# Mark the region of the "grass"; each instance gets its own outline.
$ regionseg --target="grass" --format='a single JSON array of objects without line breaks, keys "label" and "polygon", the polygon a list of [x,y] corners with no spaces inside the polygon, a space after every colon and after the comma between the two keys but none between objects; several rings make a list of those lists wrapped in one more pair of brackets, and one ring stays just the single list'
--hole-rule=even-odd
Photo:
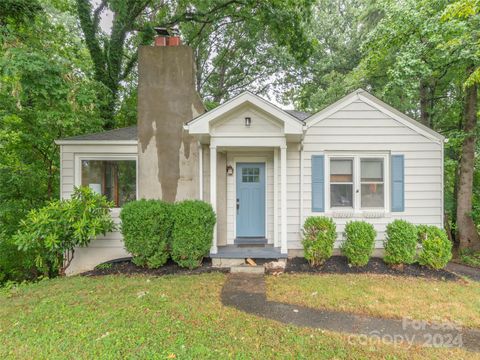
[{"label": "grass", "polygon": [[402,318],[407,317],[421,320],[457,322],[466,327],[480,328],[480,284],[475,282],[452,282],[410,278],[375,275],[303,275],[286,275],[279,277],[269,277],[267,281],[269,298],[276,301],[290,302],[311,307],[333,309],[383,317]]},{"label": "grass", "polygon": [[[334,358],[339,359],[406,358],[468,358],[474,355],[461,350],[410,348],[374,343],[363,346],[345,335],[284,325],[276,322],[259,318],[221,305],[220,292],[225,279],[224,274],[204,274],[206,275],[153,277],[139,276],[108,276],[95,278],[77,277],[50,280],[0,292],[0,358],[29,359],[33,357],[40,359],[98,359],[139,358],[160,359],[174,358],[181,359],[223,359],[227,358],[244,359],[311,359]],[[275,279],[269,278],[270,285],[285,283],[284,290],[292,289],[297,279],[303,282],[308,278],[286,277]],[[312,281],[321,277],[309,277]],[[297,294],[289,300],[298,298]],[[309,294],[303,291],[298,294]]]}]

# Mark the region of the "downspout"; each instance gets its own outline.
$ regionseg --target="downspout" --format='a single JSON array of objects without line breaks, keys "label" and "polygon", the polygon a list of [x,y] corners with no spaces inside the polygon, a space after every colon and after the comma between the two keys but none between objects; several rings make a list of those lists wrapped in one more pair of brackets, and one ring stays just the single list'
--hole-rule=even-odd
[{"label": "downspout", "polygon": [[300,232],[301,235],[303,229],[304,217],[304,141],[305,135],[307,128],[305,124],[303,127],[303,132],[300,143],[300,147],[299,151],[300,155],[300,206],[299,216]]}]

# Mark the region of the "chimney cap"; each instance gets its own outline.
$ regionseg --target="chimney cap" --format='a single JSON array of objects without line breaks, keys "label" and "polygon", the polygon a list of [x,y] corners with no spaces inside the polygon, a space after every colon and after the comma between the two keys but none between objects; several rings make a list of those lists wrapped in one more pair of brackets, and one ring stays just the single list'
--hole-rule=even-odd
[{"label": "chimney cap", "polygon": [[154,27],[155,32],[156,30],[157,35],[166,37],[169,36],[170,36],[170,34],[167,28],[163,27]]},{"label": "chimney cap", "polygon": [[158,36],[162,36],[166,37],[173,36],[179,36],[180,34],[180,32],[178,28],[169,28],[157,26],[158,27],[154,27],[154,29],[156,32]]}]

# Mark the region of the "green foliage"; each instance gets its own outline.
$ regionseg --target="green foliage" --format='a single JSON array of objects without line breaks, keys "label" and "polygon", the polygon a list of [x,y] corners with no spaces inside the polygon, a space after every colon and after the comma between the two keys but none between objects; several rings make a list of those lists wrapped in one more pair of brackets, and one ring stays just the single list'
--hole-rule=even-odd
[{"label": "green foliage", "polygon": [[42,208],[31,210],[21,224],[20,229],[14,237],[15,242],[20,250],[35,256],[35,265],[45,276],[52,276],[58,273],[63,274],[72,261],[75,247],[86,247],[95,236],[114,230],[114,224],[108,209],[114,205],[101,196],[86,187],[75,188],[71,199],[62,201],[52,201]]},{"label": "green foliage", "polygon": [[374,248],[376,232],[372,224],[362,221],[351,221],[346,224],[345,229],[346,240],[342,245],[341,250],[342,254],[347,257],[350,265],[357,266],[365,266],[368,262]]},{"label": "green foliage", "polygon": [[311,266],[317,266],[321,265],[329,258],[330,258],[333,252],[334,243],[336,238],[336,226],[331,218],[323,217],[315,217],[313,216],[306,219],[303,228],[303,240],[302,242],[304,250],[304,256],[309,262]]},{"label": "green foliage", "polygon": [[120,217],[122,222],[121,229],[124,239],[125,247],[133,256],[133,262],[137,265],[152,268],[157,268],[165,264],[169,256],[169,247],[173,225],[173,205],[159,200],[143,200],[130,202],[124,205],[121,211]]},{"label": "green foliage", "polygon": [[467,265],[480,268],[480,251],[475,251],[471,249],[462,249],[460,252],[460,258],[461,262]]},{"label": "green foliage", "polygon": [[66,2],[45,0],[40,7],[38,1],[0,1],[0,23],[4,22],[6,26],[0,25],[0,215],[0,229],[9,237],[17,231],[20,220],[26,216],[30,209],[42,207],[50,200],[59,198],[59,150],[54,140],[64,137],[99,130],[102,126],[98,115],[99,101],[97,95],[104,87],[89,77],[90,64],[82,47],[74,19],[63,8]]},{"label": "green foliage", "polygon": [[205,202],[196,200],[186,200],[175,205],[175,209],[173,213],[174,225],[172,235],[172,246],[171,255],[173,260],[182,267],[195,268],[201,265],[203,257],[207,255],[212,244],[213,235],[213,231],[216,221],[216,217],[211,205]]},{"label": "green foliage", "polygon": [[419,255],[419,264],[435,269],[443,269],[452,258],[452,244],[449,240],[444,230],[434,226],[422,225],[418,227],[418,238],[422,246],[422,249]]},{"label": "green foliage", "polygon": [[389,264],[410,264],[415,261],[417,244],[417,229],[415,225],[403,220],[395,220],[386,226],[386,239],[384,244],[385,252],[384,261]]},{"label": "green foliage", "polygon": [[0,286],[7,282],[17,283],[26,280],[33,280],[38,276],[35,264],[35,258],[31,253],[20,251],[17,246],[13,241],[12,237],[2,236],[0,234]]}]

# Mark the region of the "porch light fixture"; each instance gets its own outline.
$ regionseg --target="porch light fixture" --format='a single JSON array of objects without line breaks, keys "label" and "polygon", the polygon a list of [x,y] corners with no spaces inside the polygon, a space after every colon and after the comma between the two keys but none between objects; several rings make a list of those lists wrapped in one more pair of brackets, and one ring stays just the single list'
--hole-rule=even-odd
[{"label": "porch light fixture", "polygon": [[246,127],[250,127],[251,125],[251,117],[245,117],[245,125]]},{"label": "porch light fixture", "polygon": [[234,171],[233,167],[231,165],[227,165],[226,170],[228,176],[229,174],[229,176],[233,175]]}]

